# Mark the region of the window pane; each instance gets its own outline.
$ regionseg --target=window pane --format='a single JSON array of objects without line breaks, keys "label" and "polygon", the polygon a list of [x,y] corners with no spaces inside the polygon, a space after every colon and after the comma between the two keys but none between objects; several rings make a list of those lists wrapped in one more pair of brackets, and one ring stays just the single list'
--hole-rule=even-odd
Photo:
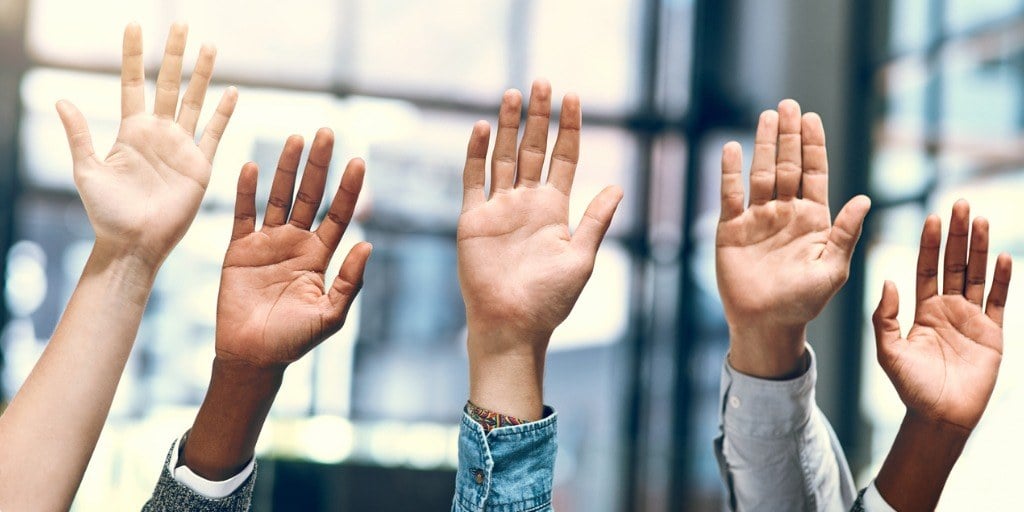
[{"label": "window pane", "polygon": [[355,13],[355,40],[350,72],[352,80],[361,87],[389,93],[436,96],[447,99],[466,98],[495,101],[508,84],[510,55],[508,45],[510,0],[490,2],[462,2],[455,0],[420,2],[405,0],[359,0]]},{"label": "window pane", "polygon": [[890,25],[889,40],[890,48],[893,53],[900,53],[904,51],[920,49],[927,45],[929,34],[929,28],[928,24],[931,0],[891,0],[889,4]]},{"label": "window pane", "polygon": [[[526,86],[534,77],[548,77],[556,87],[569,87],[580,95],[584,109],[619,112],[635,107],[639,93],[639,41],[640,3],[615,0],[563,0],[556,2],[534,2],[526,25],[527,65],[527,76],[520,78]],[[570,21],[580,19],[580,13],[586,13],[584,24]]]},{"label": "window pane", "polygon": [[1005,20],[1014,17],[1019,17],[1024,12],[1020,0],[988,0],[981,2],[970,0],[947,0],[946,5],[946,27],[953,32],[959,32],[989,22]]}]

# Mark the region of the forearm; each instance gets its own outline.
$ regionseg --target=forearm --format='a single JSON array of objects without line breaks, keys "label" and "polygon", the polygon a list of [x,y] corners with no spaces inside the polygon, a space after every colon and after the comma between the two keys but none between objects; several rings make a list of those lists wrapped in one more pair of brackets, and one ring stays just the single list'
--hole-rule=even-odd
[{"label": "forearm", "polygon": [[880,494],[892,507],[901,512],[934,510],[951,470],[962,452],[970,433],[961,427],[929,420],[908,411],[891,449],[875,481]]},{"label": "forearm", "polygon": [[179,464],[185,464],[198,475],[209,480],[224,480],[237,474],[252,458],[260,432],[282,382],[284,368],[265,369],[241,363],[215,359],[209,389],[190,432]]},{"label": "forearm", "polygon": [[[530,421],[539,420],[543,415],[543,377],[546,346],[550,335],[518,333],[498,328],[485,329],[470,329],[468,344],[470,383],[470,401],[475,405],[488,410]],[[517,347],[513,350],[499,350],[494,347]],[[544,338],[528,341],[527,337]]]},{"label": "forearm", "polygon": [[88,260],[80,280],[55,331],[42,356],[0,420],[0,508],[15,510],[24,509],[68,509],[79,485],[105,421],[122,372],[129,356],[155,278],[156,268],[133,257],[115,253],[96,245]]}]

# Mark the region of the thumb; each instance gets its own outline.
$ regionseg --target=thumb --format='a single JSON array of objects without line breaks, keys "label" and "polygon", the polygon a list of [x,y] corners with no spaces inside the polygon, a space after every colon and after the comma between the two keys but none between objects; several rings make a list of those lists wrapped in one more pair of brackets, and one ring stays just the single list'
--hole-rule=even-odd
[{"label": "thumb", "polygon": [[835,265],[848,266],[850,260],[862,230],[864,220],[871,206],[871,201],[867,196],[859,195],[847,202],[837,216],[830,232],[828,241],[825,251],[825,256],[832,260]]},{"label": "thumb", "polygon": [[892,345],[901,338],[900,326],[897,317],[899,310],[899,298],[897,288],[893,282],[887,280],[884,284],[881,299],[872,317],[879,360],[882,361],[882,355],[889,352]]},{"label": "thumb", "polygon": [[64,127],[70,148],[73,160],[76,163],[94,157],[95,153],[93,147],[88,125],[84,117],[81,113],[73,104],[66,100],[60,100],[56,105],[58,113]]},{"label": "thumb", "polygon": [[611,223],[614,214],[623,196],[623,190],[617,186],[609,186],[604,189],[592,200],[572,237],[572,244],[585,251],[592,257],[596,254],[605,235]]},{"label": "thumb", "polygon": [[351,305],[362,286],[365,268],[372,251],[372,245],[366,242],[360,242],[354,246],[346,257],[337,276],[331,286],[328,296],[332,309],[331,315],[327,318],[335,331],[344,324]]}]

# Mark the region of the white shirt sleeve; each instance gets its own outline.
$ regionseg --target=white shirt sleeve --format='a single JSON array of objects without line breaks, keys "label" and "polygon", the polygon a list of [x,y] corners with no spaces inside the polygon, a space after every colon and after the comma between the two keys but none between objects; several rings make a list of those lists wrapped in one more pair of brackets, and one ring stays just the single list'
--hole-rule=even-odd
[{"label": "white shirt sleeve", "polygon": [[727,360],[723,366],[720,397],[720,434],[714,441],[715,452],[727,491],[730,509],[736,511],[764,510],[769,511],[826,511],[847,510],[853,505],[856,495],[853,479],[844,454],[830,425],[815,403],[816,370],[814,353],[808,345],[809,368],[805,374],[792,380],[776,381],[755,378],[742,374],[731,367]]},{"label": "white shirt sleeve", "polygon": [[872,482],[865,491],[861,502],[864,512],[897,512],[894,508],[889,505],[880,494],[873,480]]},{"label": "white shirt sleeve", "polygon": [[174,442],[171,451],[171,455],[168,465],[168,470],[174,479],[204,497],[212,499],[220,499],[231,495],[246,481],[253,471],[255,463],[255,459],[250,460],[248,464],[236,475],[224,481],[210,481],[194,473],[185,465],[177,467],[180,438]]}]

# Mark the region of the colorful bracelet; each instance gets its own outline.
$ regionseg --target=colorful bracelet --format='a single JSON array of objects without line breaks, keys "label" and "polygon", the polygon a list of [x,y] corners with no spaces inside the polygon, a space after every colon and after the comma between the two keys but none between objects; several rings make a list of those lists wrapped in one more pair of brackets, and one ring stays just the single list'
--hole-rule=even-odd
[{"label": "colorful bracelet", "polygon": [[524,424],[530,422],[515,417],[494,412],[478,407],[471,402],[467,401],[464,410],[467,415],[483,427],[484,432],[487,433],[497,428]]}]

